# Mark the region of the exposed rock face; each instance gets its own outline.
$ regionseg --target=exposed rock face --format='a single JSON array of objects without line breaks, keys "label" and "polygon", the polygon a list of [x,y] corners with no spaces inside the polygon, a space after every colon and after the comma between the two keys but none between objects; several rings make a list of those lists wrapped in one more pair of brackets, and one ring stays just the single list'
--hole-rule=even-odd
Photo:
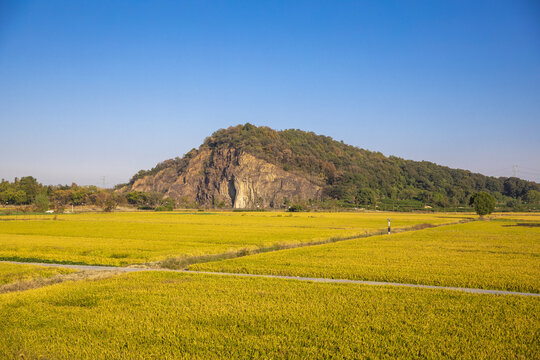
[{"label": "exposed rock face", "polygon": [[313,199],[318,201],[322,196],[322,188],[318,185],[299,175],[286,171],[279,167],[257,158],[250,154],[232,148],[220,149],[204,149],[191,159],[187,167],[178,174],[175,168],[166,168],[153,175],[138,179],[131,187],[131,191],[158,192],[163,193],[167,197],[187,202],[197,202],[202,205],[222,205],[235,208],[280,207],[288,200],[292,201]]}]

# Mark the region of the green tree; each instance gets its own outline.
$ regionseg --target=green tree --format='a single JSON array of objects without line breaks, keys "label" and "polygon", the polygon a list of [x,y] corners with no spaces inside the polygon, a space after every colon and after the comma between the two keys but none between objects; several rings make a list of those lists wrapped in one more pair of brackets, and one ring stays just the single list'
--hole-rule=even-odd
[{"label": "green tree", "polygon": [[8,189],[1,193],[0,196],[2,202],[8,204],[23,204],[27,202],[27,194],[22,190],[18,190]]},{"label": "green tree", "polygon": [[147,200],[147,194],[143,192],[136,191],[132,191],[125,195],[129,204],[136,205],[142,205],[146,204]]},{"label": "green tree", "polygon": [[376,205],[377,196],[376,192],[372,189],[368,188],[362,188],[357,194],[357,203],[360,205]]},{"label": "green tree", "polygon": [[37,181],[33,176],[27,176],[20,179],[17,184],[19,190],[24,191],[25,195],[26,202],[29,203],[33,202],[35,198],[38,194],[42,186]]},{"label": "green tree", "polygon": [[540,204],[540,191],[534,190],[529,190],[526,195],[525,198],[528,204]]},{"label": "green tree", "polygon": [[34,201],[35,206],[37,211],[42,212],[43,212],[49,209],[50,202],[48,197],[47,194],[42,192],[36,195]]},{"label": "green tree", "polygon": [[433,195],[433,200],[436,206],[443,207],[443,208],[447,207],[448,203],[448,201],[447,197],[443,194],[439,192],[435,192]]},{"label": "green tree", "polygon": [[524,205],[522,203],[521,199],[515,199],[511,198],[510,200],[506,202],[506,206],[510,208],[514,211],[524,211],[525,209]]},{"label": "green tree", "polygon": [[490,194],[486,192],[480,192],[472,195],[470,199],[470,203],[474,208],[477,214],[482,217],[493,212],[496,204],[495,198]]}]

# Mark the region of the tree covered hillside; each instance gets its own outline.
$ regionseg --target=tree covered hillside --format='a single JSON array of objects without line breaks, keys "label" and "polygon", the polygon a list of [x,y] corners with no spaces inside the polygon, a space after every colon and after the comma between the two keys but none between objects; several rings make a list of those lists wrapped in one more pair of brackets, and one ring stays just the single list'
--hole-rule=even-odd
[{"label": "tree covered hillside", "polygon": [[336,141],[329,137],[294,129],[278,131],[265,127],[257,127],[250,124],[245,124],[218,131],[204,141],[203,146],[210,147],[231,146],[243,150],[286,169],[302,173],[318,180],[325,185],[325,194],[330,197],[343,200],[350,203],[367,204],[382,198],[393,198],[401,200],[413,199],[440,206],[466,204],[471,194],[480,191],[491,192],[499,201],[503,201],[505,197],[527,201],[529,190],[540,190],[539,184],[515,178],[500,178],[490,177],[464,170],[453,169],[425,161],[420,162],[402,159],[394,156],[387,157],[380,153],[365,150]]}]

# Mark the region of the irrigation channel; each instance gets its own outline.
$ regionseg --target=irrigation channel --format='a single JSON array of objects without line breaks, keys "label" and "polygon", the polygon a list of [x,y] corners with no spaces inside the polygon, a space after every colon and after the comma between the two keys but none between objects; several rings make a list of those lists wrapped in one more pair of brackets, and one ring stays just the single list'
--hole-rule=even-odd
[{"label": "irrigation channel", "polygon": [[66,268],[78,270],[96,270],[126,272],[157,271],[176,272],[190,274],[199,274],[244,277],[268,278],[327,283],[345,283],[366,285],[379,286],[388,286],[444,290],[457,291],[478,294],[507,295],[512,295],[536,297],[540,297],[539,293],[516,292],[512,291],[471,288],[451,287],[416,284],[357,280],[323,278],[301,277],[278,275],[251,274],[237,273],[213,272],[169,269],[159,268],[125,267],[90,265],[77,265],[67,264],[45,263],[17,262],[13,261],[0,261],[4,263],[34,265]]}]

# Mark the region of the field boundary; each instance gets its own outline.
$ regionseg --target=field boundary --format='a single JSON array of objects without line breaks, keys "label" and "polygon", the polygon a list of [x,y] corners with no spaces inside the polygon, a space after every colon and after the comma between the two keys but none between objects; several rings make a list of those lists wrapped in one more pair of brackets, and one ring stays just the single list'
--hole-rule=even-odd
[{"label": "field boundary", "polygon": [[389,282],[325,278],[302,277],[279,275],[215,272],[167,269],[161,268],[123,267],[101,266],[40,263],[29,263],[9,261],[0,261],[3,263],[20,264],[66,268],[80,270],[116,271],[117,273],[126,272],[143,272],[154,271],[175,272],[187,274],[216,275],[223,276],[278,279],[325,283],[331,283],[354,284],[374,286],[382,286],[401,287],[425,289],[456,291],[477,294],[504,295],[535,297],[540,297],[540,293],[519,292],[503,290],[443,286]]}]

